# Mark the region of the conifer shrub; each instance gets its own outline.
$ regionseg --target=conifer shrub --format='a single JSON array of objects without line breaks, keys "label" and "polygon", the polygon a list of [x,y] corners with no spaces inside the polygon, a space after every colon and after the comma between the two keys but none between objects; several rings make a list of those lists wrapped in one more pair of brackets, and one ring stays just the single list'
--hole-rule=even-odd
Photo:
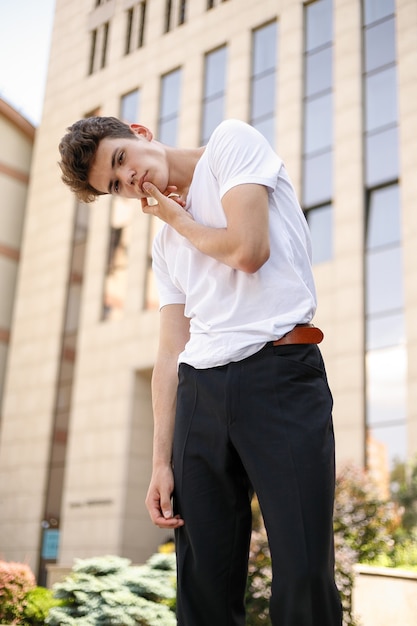
[{"label": "conifer shrub", "polygon": [[156,553],[143,566],[132,566],[130,560],[115,556],[98,557],[76,561],[71,573],[64,581],[54,585],[54,596],[61,600],[62,604],[51,609],[45,623],[51,626],[109,626],[113,625],[124,626],[176,626],[176,618],[173,609],[175,605],[175,555]]},{"label": "conifer shrub", "polygon": [[35,577],[28,565],[23,563],[0,561],[0,624],[15,624],[20,623],[26,604],[26,594],[36,586]]}]

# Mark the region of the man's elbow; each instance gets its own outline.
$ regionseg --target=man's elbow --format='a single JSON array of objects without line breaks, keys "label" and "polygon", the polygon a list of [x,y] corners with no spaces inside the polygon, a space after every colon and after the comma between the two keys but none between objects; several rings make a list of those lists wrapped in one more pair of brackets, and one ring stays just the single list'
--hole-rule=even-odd
[{"label": "man's elbow", "polygon": [[270,250],[269,245],[265,246],[249,253],[246,250],[246,253],[241,255],[238,260],[236,269],[240,269],[239,270],[249,274],[253,274],[257,272],[268,260],[270,256]]}]

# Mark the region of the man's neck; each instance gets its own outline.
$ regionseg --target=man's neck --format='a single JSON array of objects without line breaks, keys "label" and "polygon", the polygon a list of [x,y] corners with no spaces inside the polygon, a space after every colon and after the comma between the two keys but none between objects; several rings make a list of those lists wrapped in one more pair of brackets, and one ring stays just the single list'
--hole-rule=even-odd
[{"label": "man's neck", "polygon": [[177,187],[177,191],[182,197],[186,197],[189,188],[193,177],[195,168],[205,150],[204,146],[199,148],[190,149],[166,148],[170,167],[170,179],[169,184]]}]

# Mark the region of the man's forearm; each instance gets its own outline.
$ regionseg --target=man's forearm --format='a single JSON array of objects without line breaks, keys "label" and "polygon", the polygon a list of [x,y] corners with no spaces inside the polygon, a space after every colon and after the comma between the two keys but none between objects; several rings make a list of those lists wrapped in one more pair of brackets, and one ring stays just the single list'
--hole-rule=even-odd
[{"label": "man's forearm", "polygon": [[235,269],[250,273],[256,272],[269,258],[268,195],[266,188],[260,185],[240,185],[227,192],[222,201],[228,226],[217,228],[208,226],[197,222],[177,203],[163,195],[154,186],[147,183],[147,189],[158,203],[150,206],[143,204],[144,212],[154,214],[168,224],[189,241],[201,252]]},{"label": "man's forearm", "polygon": [[172,221],[172,225],[175,230],[193,244],[200,252],[217,260],[235,269],[239,269],[245,271],[246,267],[244,263],[246,255],[242,254],[242,247],[241,242],[230,233],[227,228],[215,228],[206,226],[189,219],[187,214],[182,215],[180,214]]},{"label": "man's forearm", "polygon": [[160,528],[173,529],[178,528],[184,524],[184,520],[179,515],[175,515],[172,506],[172,496],[174,488],[174,479],[171,463],[175,413],[176,392],[177,386],[176,364],[158,359],[155,367],[152,381],[154,418],[153,471],[146,499],[146,505],[152,521]]},{"label": "man's forearm", "polygon": [[154,421],[153,466],[170,465],[171,463],[173,436],[175,419],[175,410],[178,378],[177,375],[176,363],[166,360],[159,360],[155,366],[152,378],[152,390]]}]

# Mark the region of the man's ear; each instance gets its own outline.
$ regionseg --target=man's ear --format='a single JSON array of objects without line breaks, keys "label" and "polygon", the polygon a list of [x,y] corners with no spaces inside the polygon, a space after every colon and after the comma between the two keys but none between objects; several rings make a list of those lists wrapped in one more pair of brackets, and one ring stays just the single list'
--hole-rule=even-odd
[{"label": "man's ear", "polygon": [[131,123],[130,128],[135,134],[142,136],[150,142],[153,138],[153,134],[150,129],[142,125],[138,124],[132,124]]}]

